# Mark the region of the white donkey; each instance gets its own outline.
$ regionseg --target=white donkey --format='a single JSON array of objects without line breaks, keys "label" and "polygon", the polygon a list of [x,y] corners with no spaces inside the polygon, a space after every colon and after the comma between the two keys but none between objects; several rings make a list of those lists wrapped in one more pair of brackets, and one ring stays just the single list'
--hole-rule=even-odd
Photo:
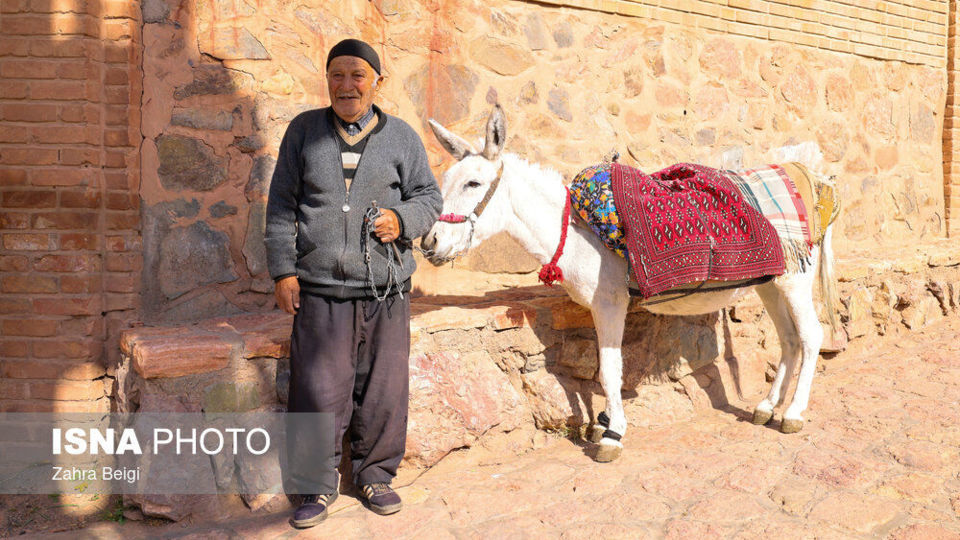
[{"label": "white donkey", "polygon": [[[559,174],[502,151],[507,136],[502,109],[496,105],[488,121],[484,148],[479,152],[466,141],[430,119],[430,126],[445,149],[458,161],[443,174],[444,216],[422,240],[422,246],[432,264],[441,265],[504,230],[543,264],[551,260],[561,239],[562,215],[568,194]],[[823,334],[814,306],[812,290],[819,256],[824,255],[820,273],[822,287],[829,306],[835,306],[835,286],[832,274],[831,232],[828,226],[820,244],[813,246],[804,271],[784,274],[761,285],[698,293],[645,308],[657,314],[690,315],[714,312],[730,305],[755,287],[774,322],[782,348],[780,363],[768,395],[755,407],[753,423],[764,424],[771,420],[774,408],[782,402],[799,357],[801,361],[798,383],[791,403],[783,414],[781,429],[785,434],[801,430]],[[590,440],[601,443],[595,459],[612,462],[623,451],[620,439],[628,429],[621,397],[622,373],[621,345],[630,296],[625,279],[628,271],[627,261],[606,247],[588,227],[569,226],[565,248],[557,263],[563,275],[562,285],[573,300],[591,310],[598,338],[600,380],[607,399],[606,409],[593,426]]]}]

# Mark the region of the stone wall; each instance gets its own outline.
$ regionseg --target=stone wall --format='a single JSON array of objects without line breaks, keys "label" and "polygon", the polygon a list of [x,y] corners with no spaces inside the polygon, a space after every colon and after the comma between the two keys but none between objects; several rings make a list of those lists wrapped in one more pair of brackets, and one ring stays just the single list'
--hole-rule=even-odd
[{"label": "stone wall", "polygon": [[4,0],[0,5],[0,229],[0,337],[0,411],[106,411],[108,406],[105,364],[118,361],[117,335],[138,317],[141,263],[139,226],[140,2],[112,0]]},{"label": "stone wall", "polygon": [[[763,1],[743,2],[732,14],[721,8],[716,29],[702,22],[709,14],[663,15],[663,9],[630,11],[627,4],[643,7],[645,2],[601,2],[611,13],[511,0],[443,2],[412,0],[323,2],[316,0],[268,6],[243,0],[204,0],[193,3],[151,0],[144,3],[144,105],[143,114],[144,314],[147,321],[172,321],[271,309],[273,302],[261,244],[265,196],[279,142],[287,122],[301,110],[328,104],[323,73],[326,50],[342,37],[358,36],[376,45],[388,78],[379,103],[420,130],[438,175],[451,163],[424,124],[430,116],[465,136],[479,137],[492,102],[503,104],[508,120],[507,150],[552,166],[568,178],[616,148],[626,163],[651,171],[682,160],[732,168],[772,161],[771,149],[808,140],[823,150],[822,172],[837,176],[845,206],[836,235],[837,253],[865,244],[884,250],[946,236],[941,140],[946,83],[945,56],[937,28],[947,28],[942,3],[903,4],[901,13],[842,7],[831,0],[789,9]],[[460,269],[522,273],[538,268],[508,237],[497,237],[464,261]],[[422,267],[414,279],[419,293],[435,293],[452,281],[470,283],[458,271]],[[806,39],[833,28],[855,15],[861,20],[844,34],[850,47]],[[806,22],[799,38],[777,27],[788,16]],[[895,52],[897,40],[908,40],[904,55]],[[870,45],[878,31],[888,40]],[[818,4],[832,7],[820,16]],[[883,48],[883,54],[859,45]]]}]

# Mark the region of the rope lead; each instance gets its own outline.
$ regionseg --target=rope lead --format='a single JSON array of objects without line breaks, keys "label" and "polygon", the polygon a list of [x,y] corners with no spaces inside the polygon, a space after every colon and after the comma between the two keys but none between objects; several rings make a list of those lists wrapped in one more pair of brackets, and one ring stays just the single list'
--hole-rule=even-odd
[{"label": "rope lead", "polygon": [[566,240],[570,219],[570,213],[571,207],[569,190],[565,188],[566,198],[562,218],[562,225],[560,241],[551,261],[542,267],[538,276],[539,280],[548,286],[552,286],[556,282],[562,282],[564,278],[562,270],[557,264],[560,257],[562,256]]}]

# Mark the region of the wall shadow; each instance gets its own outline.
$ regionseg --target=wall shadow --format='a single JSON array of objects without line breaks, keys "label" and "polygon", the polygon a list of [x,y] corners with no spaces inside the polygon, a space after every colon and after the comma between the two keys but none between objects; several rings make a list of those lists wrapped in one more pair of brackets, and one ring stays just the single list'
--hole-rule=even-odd
[{"label": "wall shadow", "polygon": [[[630,413],[654,412],[657,408],[630,402],[641,395],[644,385],[682,385],[695,408],[709,407],[732,415],[741,420],[749,420],[753,414],[742,406],[744,367],[736,354],[738,346],[731,330],[731,322],[725,311],[706,315],[684,317],[657,315],[645,311],[634,301],[627,316],[622,347],[623,361],[623,382],[621,394],[630,418]],[[588,311],[574,304],[560,288],[528,286],[470,295],[421,296],[415,299],[421,314],[451,306],[466,309],[486,310],[492,306],[517,303],[518,317],[522,317],[522,309],[532,307],[537,310],[537,319],[530,329],[545,347],[542,368],[557,379],[566,394],[569,406],[573,413],[568,428],[575,428],[581,418],[590,423],[604,406],[604,394],[599,381],[596,331],[592,323],[571,325],[571,321],[592,320]],[[560,305],[548,307],[541,302]]]}]

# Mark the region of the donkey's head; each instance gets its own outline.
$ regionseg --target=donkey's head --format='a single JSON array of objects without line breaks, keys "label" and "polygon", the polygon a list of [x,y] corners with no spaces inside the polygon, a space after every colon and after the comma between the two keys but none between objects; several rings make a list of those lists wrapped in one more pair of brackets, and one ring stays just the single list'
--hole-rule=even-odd
[{"label": "donkey's head", "polygon": [[501,156],[506,136],[505,117],[500,106],[496,104],[487,122],[484,148],[479,152],[469,143],[431,119],[429,124],[440,143],[458,161],[443,174],[442,189],[444,203],[442,217],[423,238],[421,245],[429,253],[428,260],[435,265],[443,264],[464,253],[472,247],[502,229],[504,200],[503,189],[499,187],[504,171]]}]

